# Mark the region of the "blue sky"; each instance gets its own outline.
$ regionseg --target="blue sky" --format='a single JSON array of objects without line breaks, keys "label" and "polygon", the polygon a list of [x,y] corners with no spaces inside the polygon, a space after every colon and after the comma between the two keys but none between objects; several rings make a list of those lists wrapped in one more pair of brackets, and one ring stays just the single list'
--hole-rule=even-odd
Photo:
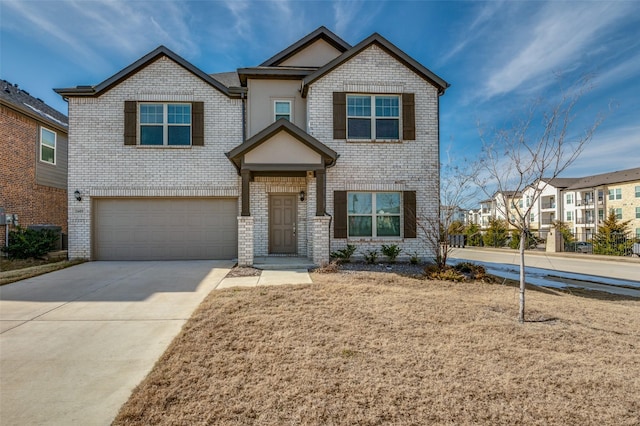
[{"label": "blue sky", "polygon": [[62,1],[0,0],[0,77],[18,85],[66,114],[68,105],[51,89],[99,83],[163,43],[207,73],[230,71],[240,67],[255,66],[323,24],[353,45],[376,31],[451,84],[441,101],[441,161],[476,157],[480,149],[478,125],[488,129],[505,127],[514,113],[537,98],[552,101],[581,76],[591,75],[592,89],[582,98],[576,111],[575,132],[593,121],[598,113],[607,117],[578,161],[562,175],[567,177],[601,173],[640,166],[640,1],[581,2],[507,1],[476,2],[438,1],[192,1],[90,0]]}]

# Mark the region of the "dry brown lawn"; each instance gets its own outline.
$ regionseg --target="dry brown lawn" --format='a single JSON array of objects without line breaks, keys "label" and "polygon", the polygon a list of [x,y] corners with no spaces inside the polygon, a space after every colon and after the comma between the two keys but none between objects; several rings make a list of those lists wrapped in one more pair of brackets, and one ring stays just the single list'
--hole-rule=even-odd
[{"label": "dry brown lawn", "polygon": [[0,286],[22,280],[34,277],[76,265],[84,262],[84,260],[46,260],[29,259],[25,260],[4,260],[0,261]]},{"label": "dry brown lawn", "polygon": [[361,273],[313,274],[314,285],[233,289],[212,292],[121,410],[114,424],[309,425],[363,425],[486,424],[639,425],[640,417],[640,302],[636,300],[600,300],[550,291],[528,291],[528,313],[531,323],[517,324],[517,293],[515,288],[494,284],[434,282],[402,277],[389,273]]}]

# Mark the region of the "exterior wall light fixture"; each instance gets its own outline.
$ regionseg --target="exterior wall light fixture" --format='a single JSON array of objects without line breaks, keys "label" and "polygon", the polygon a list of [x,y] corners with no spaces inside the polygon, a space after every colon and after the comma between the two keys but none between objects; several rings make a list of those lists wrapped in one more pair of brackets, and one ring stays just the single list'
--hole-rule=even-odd
[{"label": "exterior wall light fixture", "polygon": [[305,199],[306,194],[304,190],[301,190],[299,194],[299,198],[301,202],[306,200]]},{"label": "exterior wall light fixture", "polygon": [[77,190],[74,192],[75,198],[77,201],[81,201],[82,199],[82,198],[81,194],[79,190]]}]

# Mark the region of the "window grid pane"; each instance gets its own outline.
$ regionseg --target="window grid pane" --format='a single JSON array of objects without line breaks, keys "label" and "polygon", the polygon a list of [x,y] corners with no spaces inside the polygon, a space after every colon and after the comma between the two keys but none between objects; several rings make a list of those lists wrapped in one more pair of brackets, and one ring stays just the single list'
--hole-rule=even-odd
[{"label": "window grid pane", "polygon": [[348,96],[348,116],[353,117],[371,117],[371,96]]},{"label": "window grid pane", "polygon": [[150,145],[152,146],[163,145],[163,126],[141,126],[140,131],[140,145]]},{"label": "window grid pane", "polygon": [[168,131],[168,145],[181,146],[186,146],[190,145],[190,127],[184,126],[169,126]]},{"label": "window grid pane", "polygon": [[399,101],[397,96],[377,96],[375,101],[376,103],[376,117],[399,117]]},{"label": "window grid pane", "polygon": [[187,125],[191,124],[191,106],[183,104],[168,104],[168,124],[183,124]]},{"label": "window grid pane", "polygon": [[140,106],[140,124],[162,124],[164,120],[163,115],[164,104],[144,104]]}]

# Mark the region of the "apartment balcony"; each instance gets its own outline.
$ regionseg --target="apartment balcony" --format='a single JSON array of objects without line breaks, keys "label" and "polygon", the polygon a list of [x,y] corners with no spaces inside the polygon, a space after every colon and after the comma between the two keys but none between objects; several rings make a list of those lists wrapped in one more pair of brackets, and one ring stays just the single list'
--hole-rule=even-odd
[{"label": "apartment balcony", "polygon": [[553,218],[543,218],[540,220],[540,224],[543,225],[551,225],[556,220]]},{"label": "apartment balcony", "polygon": [[[587,199],[585,200],[577,200],[576,202],[576,206],[586,208],[590,207],[594,207],[595,204],[596,206],[595,200],[591,199]],[[598,200],[597,203],[598,206],[602,206],[604,205],[604,201],[602,200]]]},{"label": "apartment balcony", "polygon": [[546,209],[555,209],[556,207],[556,203],[554,202],[542,202],[541,205],[541,209],[545,210]]},{"label": "apartment balcony", "polygon": [[578,225],[592,225],[596,223],[596,222],[594,218],[590,218],[578,217],[577,219],[576,217],[575,223]]}]

